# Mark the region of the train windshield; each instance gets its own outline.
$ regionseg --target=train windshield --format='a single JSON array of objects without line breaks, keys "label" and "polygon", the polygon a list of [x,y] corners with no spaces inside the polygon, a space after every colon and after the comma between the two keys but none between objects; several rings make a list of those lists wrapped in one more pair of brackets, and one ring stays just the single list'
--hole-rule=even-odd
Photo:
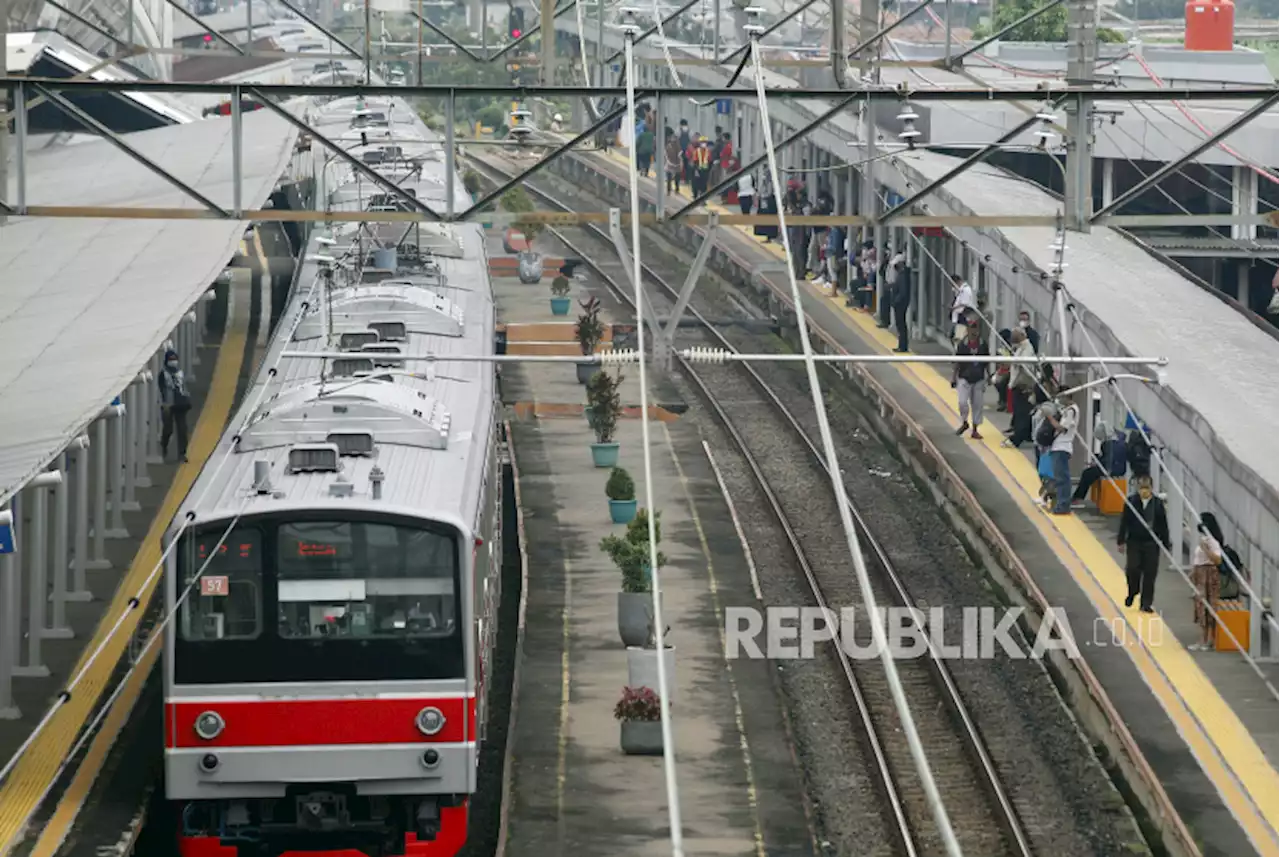
[{"label": "train windshield", "polygon": [[378,523],[354,522],[301,522],[283,524],[278,528],[276,554],[279,635],[284,638],[447,636],[456,628],[454,575],[456,540],[441,533]]},{"label": "train windshield", "polygon": [[175,644],[175,678],[180,683],[199,683],[458,678],[464,674],[459,536],[451,527],[418,522],[401,524],[380,520],[327,520],[318,517],[305,520],[259,519],[237,525],[224,535],[224,525],[188,535],[177,551],[176,597],[182,598]]}]

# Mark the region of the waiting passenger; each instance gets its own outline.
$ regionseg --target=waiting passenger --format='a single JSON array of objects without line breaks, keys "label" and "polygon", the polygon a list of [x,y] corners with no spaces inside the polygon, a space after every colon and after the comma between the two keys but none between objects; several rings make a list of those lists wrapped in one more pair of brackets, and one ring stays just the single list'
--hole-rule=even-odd
[{"label": "waiting passenger", "polygon": [[1139,429],[1133,429],[1128,436],[1127,447],[1127,456],[1129,467],[1134,478],[1149,477],[1151,473],[1151,447],[1143,431]]},{"label": "waiting passenger", "polygon": [[[1028,363],[1017,363],[1010,366],[1010,381],[1012,420],[1008,439],[1004,444],[1016,448],[1033,438],[1032,409],[1036,391],[1036,364]],[[1012,357],[1025,359],[1035,357],[1034,352],[1025,331],[1021,329],[1017,329],[1012,332],[1010,341],[1013,346]]]},{"label": "waiting passenger", "polygon": [[1213,649],[1214,612],[1217,608],[1220,591],[1220,575],[1219,566],[1222,562],[1222,546],[1224,542],[1221,529],[1214,515],[1206,512],[1202,514],[1197,528],[1198,538],[1193,554],[1192,581],[1195,587],[1193,599],[1193,610],[1195,622],[1201,628],[1201,642],[1187,647],[1191,651],[1207,651]]},{"label": "waiting passenger", "polygon": [[1053,460],[1053,468],[1056,492],[1056,501],[1052,512],[1057,515],[1071,514],[1071,486],[1070,461],[1074,446],[1074,438],[1079,421],[1079,408],[1063,396],[1059,401],[1059,414],[1047,417],[1054,427],[1055,434],[1049,449],[1049,453]]},{"label": "waiting passenger", "polygon": [[1121,519],[1117,542],[1120,552],[1126,555],[1126,573],[1128,588],[1124,606],[1131,607],[1135,598],[1140,597],[1141,612],[1153,613],[1154,585],[1159,566],[1161,544],[1168,550],[1171,545],[1165,508],[1162,500],[1154,495],[1150,476],[1142,476],[1137,479],[1137,491],[1129,497]]},{"label": "waiting passenger", "polygon": [[1024,310],[1019,313],[1018,327],[1024,331],[1034,351],[1039,354],[1040,337],[1039,333],[1031,324],[1029,311]]},{"label": "waiting passenger", "polygon": [[[965,362],[955,364],[951,386],[957,390],[958,406],[961,423],[955,434],[961,435],[972,426],[970,437],[978,440],[982,439],[979,429],[983,419],[984,396],[989,366],[986,362]],[[957,356],[989,356],[988,345],[980,338],[980,325],[972,324],[968,326],[966,339],[959,343],[956,349]]]},{"label": "waiting passenger", "polygon": [[893,291],[889,296],[891,303],[898,336],[898,346],[895,350],[896,353],[908,353],[908,311],[912,297],[912,272],[905,262],[905,258],[901,253],[893,258],[891,265],[895,272]]},{"label": "waiting passenger", "polygon": [[965,337],[966,317],[971,314],[977,315],[977,304],[974,291],[971,285],[964,280],[959,273],[952,273],[951,278],[955,293],[951,310],[951,320],[954,326],[953,341],[958,342]]},{"label": "waiting passenger", "polygon": [[162,413],[162,430],[161,439],[162,457],[167,460],[168,456],[167,452],[170,439],[176,429],[180,457],[183,462],[187,461],[188,434],[187,415],[192,405],[185,381],[184,373],[179,367],[178,356],[174,350],[167,350],[165,354],[165,367],[158,379],[159,390]]}]

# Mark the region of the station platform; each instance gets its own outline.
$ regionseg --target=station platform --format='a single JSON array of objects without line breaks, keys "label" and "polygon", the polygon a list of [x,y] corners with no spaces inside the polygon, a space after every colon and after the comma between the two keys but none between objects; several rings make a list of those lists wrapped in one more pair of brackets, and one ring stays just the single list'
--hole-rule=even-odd
[{"label": "station platform", "polygon": [[[504,834],[497,853],[509,857],[540,857],[551,854],[669,855],[669,829],[662,757],[624,755],[613,710],[628,682],[628,653],[619,639],[616,610],[621,574],[597,545],[605,534],[623,535],[624,526],[611,524],[604,486],[610,471],[593,467],[589,445],[595,438],[581,414],[584,391],[571,364],[503,364],[502,394],[512,416],[512,456],[523,546],[528,558],[524,632],[506,761],[510,790],[504,797]],[[724,658],[722,607],[755,603],[740,542],[694,426],[656,419],[651,424],[654,504],[661,510],[662,545],[669,562],[659,573],[668,643],[675,648],[672,715],[686,854],[813,854],[799,774],[790,758],[784,717],[767,662]],[[514,280],[495,280],[499,320],[508,324],[552,322],[546,286],[523,286]],[[640,420],[619,420],[620,465],[633,474],[641,507],[645,505]],[[629,372],[623,401],[638,401],[638,374]],[[521,403],[537,402],[537,408],[515,409]]]},{"label": "station platform", "polygon": [[[1157,585],[1154,617],[1123,607],[1126,588],[1122,559],[1114,544],[1118,520],[1092,512],[1062,516],[1047,515],[1038,505],[1039,479],[1029,453],[1000,446],[1008,416],[988,410],[989,425],[981,442],[954,434],[960,419],[947,365],[892,364],[865,367],[876,385],[902,410],[976,499],[993,529],[1001,534],[1050,603],[1065,610],[1084,659],[1123,720],[1176,811],[1205,855],[1276,854],[1280,844],[1280,782],[1277,778],[1278,705],[1265,683],[1237,653],[1188,653],[1186,646],[1199,640],[1193,624],[1190,585],[1165,566]],[[802,280],[801,288],[812,330],[832,350],[858,354],[888,354],[897,346],[896,333],[878,327],[873,316],[847,307],[845,299]],[[717,250],[750,281],[764,283],[783,305],[790,306],[790,290],[780,243],[765,244],[745,227],[720,227]],[[629,184],[627,153],[616,150],[606,153],[580,151],[569,155],[624,190]],[[667,196],[669,213],[688,201],[687,191]],[[1272,687],[1277,685],[1277,664],[1260,664]],[[654,204],[653,180],[642,183],[641,195]],[[936,345],[912,343],[922,353],[943,353]],[[1084,456],[1077,453],[1075,474]]]},{"label": "station platform", "polygon": [[[145,705],[139,701],[159,691],[151,680],[162,646],[145,646],[156,629],[157,617],[145,609],[161,578],[147,579],[161,560],[163,534],[217,442],[243,386],[252,358],[257,312],[270,298],[254,291],[248,269],[234,272],[225,304],[211,315],[222,320],[199,341],[200,364],[189,374],[193,408],[187,419],[190,431],[187,460],[150,466],[151,486],[137,490],[139,510],[125,513],[127,534],[107,542],[111,569],[90,571],[88,582],[94,600],[68,604],[68,620],[75,637],[43,643],[49,677],[15,679],[14,691],[22,717],[0,723],[0,757],[6,761],[26,741],[67,682],[84,668],[96,650],[102,649],[67,702],[36,737],[0,790],[0,853],[39,857],[99,854],[129,845],[140,831],[146,803],[159,771],[161,740],[158,720],[144,719],[154,732],[148,741],[136,716]],[[144,604],[113,629],[135,595]],[[262,247],[255,237],[242,250],[263,259]],[[84,745],[72,764],[62,765],[81,739]],[[127,760],[120,755],[126,746],[130,754]]]}]

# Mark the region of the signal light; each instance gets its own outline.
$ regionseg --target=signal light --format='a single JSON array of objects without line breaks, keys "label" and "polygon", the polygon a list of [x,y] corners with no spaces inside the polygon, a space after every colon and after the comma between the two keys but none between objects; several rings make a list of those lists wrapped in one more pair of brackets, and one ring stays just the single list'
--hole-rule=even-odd
[{"label": "signal light", "polygon": [[522,35],[524,28],[524,10],[521,8],[511,8],[509,14],[509,30],[512,40],[519,39]]}]

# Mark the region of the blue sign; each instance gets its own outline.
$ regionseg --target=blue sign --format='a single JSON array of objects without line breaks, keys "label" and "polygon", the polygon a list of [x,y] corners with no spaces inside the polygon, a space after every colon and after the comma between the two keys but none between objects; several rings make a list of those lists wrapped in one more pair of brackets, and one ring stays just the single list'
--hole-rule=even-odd
[{"label": "blue sign", "polygon": [[111,406],[120,406],[122,402],[121,401],[121,397],[117,396],[111,401]]},{"label": "blue sign", "polygon": [[887,191],[886,196],[886,208],[893,208],[902,204],[906,199],[894,191]]},{"label": "blue sign", "polygon": [[719,115],[730,115],[732,108],[732,99],[727,98],[723,99],[717,99],[716,104],[716,113]]},{"label": "blue sign", "polygon": [[611,65],[611,71],[615,73],[620,73],[621,69],[621,65],[617,63]]},{"label": "blue sign", "polygon": [[11,554],[15,552],[15,544],[13,528],[10,523],[0,523],[0,555]]}]

